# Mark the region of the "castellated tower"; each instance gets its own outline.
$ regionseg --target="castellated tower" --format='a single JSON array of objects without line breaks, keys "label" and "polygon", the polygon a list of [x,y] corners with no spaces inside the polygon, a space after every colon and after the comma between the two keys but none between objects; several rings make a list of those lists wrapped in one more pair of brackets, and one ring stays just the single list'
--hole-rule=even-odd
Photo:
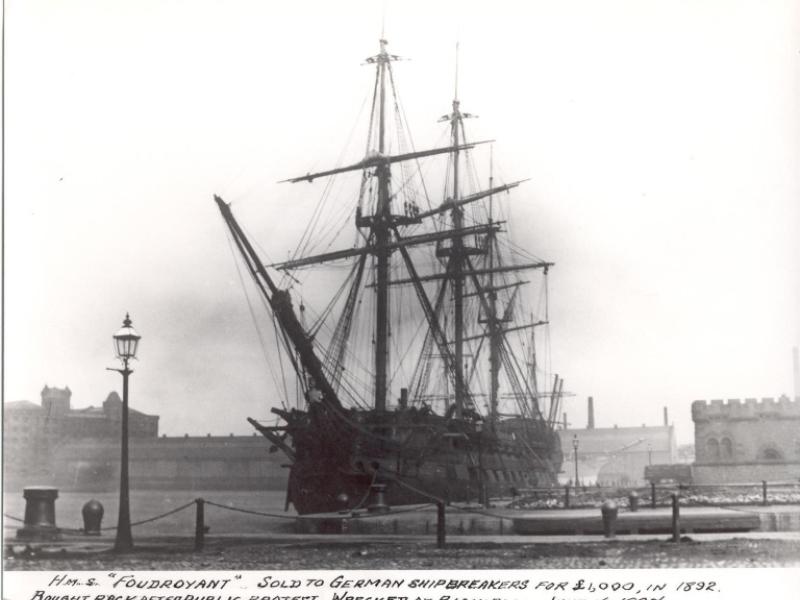
[{"label": "castellated tower", "polygon": [[41,392],[41,403],[45,417],[51,418],[56,417],[66,417],[72,408],[70,404],[72,392],[68,387],[62,389],[45,385]]},{"label": "castellated tower", "polygon": [[800,479],[800,399],[791,400],[785,395],[776,400],[772,398],[764,398],[760,401],[754,398],[729,400],[695,401],[692,405],[692,416],[695,427],[695,451],[696,457],[694,476],[696,483],[750,483],[762,481],[784,481]]}]

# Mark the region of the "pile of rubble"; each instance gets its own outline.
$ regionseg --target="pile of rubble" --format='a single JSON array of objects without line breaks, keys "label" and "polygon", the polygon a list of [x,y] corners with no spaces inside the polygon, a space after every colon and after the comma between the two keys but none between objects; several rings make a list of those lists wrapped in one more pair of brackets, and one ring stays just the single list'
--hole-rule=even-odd
[{"label": "pile of rubble", "polygon": [[[670,506],[672,493],[678,492],[680,505],[688,506],[759,505],[763,503],[763,492],[761,488],[698,488],[684,487],[680,489],[658,488],[656,496],[656,506]],[[599,508],[604,501],[613,500],[621,508],[629,508],[631,490],[619,489],[571,488],[569,495],[569,508]],[[564,489],[555,489],[551,491],[539,491],[517,497],[508,504],[508,508],[524,510],[553,509],[566,509],[566,495]],[[773,505],[800,504],[800,488],[786,488],[782,489],[767,490],[767,503]],[[649,491],[637,491],[639,506],[643,508],[651,505],[651,497]]]},{"label": "pile of rubble", "polygon": [[[709,490],[695,489],[690,488],[681,492],[680,504],[685,505],[712,505],[716,506],[733,505],[755,505],[762,504],[764,499],[762,489],[737,490],[733,488],[718,488]],[[767,490],[767,504],[800,504],[800,490],[790,490]]]}]

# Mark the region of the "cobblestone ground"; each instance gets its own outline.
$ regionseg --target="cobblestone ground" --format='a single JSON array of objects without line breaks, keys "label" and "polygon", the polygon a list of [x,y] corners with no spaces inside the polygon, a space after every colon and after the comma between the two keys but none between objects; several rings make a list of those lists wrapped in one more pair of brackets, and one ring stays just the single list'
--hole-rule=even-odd
[{"label": "cobblestone ground", "polygon": [[775,567],[800,566],[800,542],[780,540],[756,540],[732,539],[721,541],[694,542],[688,540],[678,545],[664,541],[630,542],[617,540],[599,543],[582,543],[513,545],[485,544],[480,546],[452,543],[440,550],[429,543],[371,543],[361,544],[288,543],[274,544],[258,543],[212,542],[202,553],[194,553],[184,546],[168,549],[138,547],[133,554],[122,557],[107,552],[94,554],[42,554],[34,556],[19,555],[6,558],[5,568],[11,570],[106,570],[110,568],[138,570],[261,570],[284,569],[506,569],[527,568],[531,569],[725,567]]}]

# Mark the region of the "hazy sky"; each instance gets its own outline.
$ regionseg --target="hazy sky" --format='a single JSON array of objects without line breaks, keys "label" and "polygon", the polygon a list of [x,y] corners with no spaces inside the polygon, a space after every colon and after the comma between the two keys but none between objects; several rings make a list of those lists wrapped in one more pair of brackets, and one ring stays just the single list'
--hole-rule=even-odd
[{"label": "hazy sky", "polygon": [[[800,10],[797,2],[678,1],[386,2],[385,31],[392,52],[412,59],[394,66],[417,148],[431,147],[442,137],[437,118],[448,111],[453,91],[454,45],[460,39],[460,93],[463,109],[481,116],[469,123],[474,139],[495,138],[495,164],[507,180],[530,177],[518,199],[512,233],[536,254],[557,263],[550,276],[553,364],[575,395],[565,406],[575,425],[585,424],[585,396],[595,396],[598,426],[660,424],[662,406],[668,406],[681,440],[691,440],[691,400],[792,394],[791,347],[800,343],[800,77]],[[265,417],[276,397],[212,194],[233,202],[237,216],[271,256],[285,256],[320,195],[315,186],[278,185],[276,181],[335,164],[372,83],[373,70],[360,63],[377,52],[383,11],[379,2],[146,1],[12,0],[6,2],[5,111],[5,400],[34,400],[44,384],[71,387],[74,407],[99,405],[111,389],[121,389],[110,340],[128,310],[143,338],[130,389],[133,408],[161,415],[161,431],[169,435],[251,433],[245,417]]]}]

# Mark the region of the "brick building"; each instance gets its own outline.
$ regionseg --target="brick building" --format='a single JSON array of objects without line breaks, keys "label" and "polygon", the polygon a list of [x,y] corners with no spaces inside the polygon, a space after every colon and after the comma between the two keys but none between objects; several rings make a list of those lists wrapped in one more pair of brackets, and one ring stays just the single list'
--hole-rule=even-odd
[{"label": "brick building", "polygon": [[575,480],[575,457],[574,440],[578,442],[578,481],[585,485],[641,485],[644,481],[645,466],[672,463],[677,460],[677,447],[674,426],[669,424],[665,407],[662,426],[649,426],[644,424],[639,427],[595,427],[594,402],[591,396],[587,402],[587,428],[566,428],[566,413],[564,417],[565,427],[558,431],[564,458],[560,479],[562,483]]},{"label": "brick building", "polygon": [[777,401],[773,398],[737,400],[695,401],[692,405],[692,416],[695,428],[695,453],[694,480],[698,483],[748,483],[762,481],[795,481],[800,478],[800,399],[791,400],[784,394]]},{"label": "brick building", "polygon": [[[111,491],[119,485],[120,448],[122,402],[117,392],[111,392],[100,407],[71,408],[71,390],[45,386],[41,393],[41,404],[24,401],[5,403],[3,418],[4,485],[8,490],[33,485],[53,485],[62,490],[88,490]],[[174,437],[158,436],[159,417],[145,414],[129,408],[129,433],[130,445],[129,468],[132,489],[280,489],[286,488],[288,471],[282,467],[283,454],[269,452],[270,444],[261,436],[188,436]]]},{"label": "brick building", "polygon": [[558,431],[561,443],[564,460],[560,479],[564,482],[574,480],[575,472],[573,440],[577,437],[578,443],[578,479],[582,484],[619,485],[643,485],[645,467],[654,464],[674,463],[677,458],[677,449],[674,426],[649,426],[643,425],[639,427],[621,427],[581,429],[563,429]]},{"label": "brick building", "polygon": [[[8,487],[18,487],[24,485],[51,483],[61,478],[55,466],[57,458],[71,445],[82,441],[119,440],[121,435],[121,420],[122,402],[117,392],[111,392],[101,406],[73,409],[71,403],[72,393],[70,388],[45,387],[41,390],[41,405],[27,401],[9,402],[4,405],[3,424],[4,484]],[[129,408],[129,433],[131,440],[158,438],[158,416],[148,415]]]}]

